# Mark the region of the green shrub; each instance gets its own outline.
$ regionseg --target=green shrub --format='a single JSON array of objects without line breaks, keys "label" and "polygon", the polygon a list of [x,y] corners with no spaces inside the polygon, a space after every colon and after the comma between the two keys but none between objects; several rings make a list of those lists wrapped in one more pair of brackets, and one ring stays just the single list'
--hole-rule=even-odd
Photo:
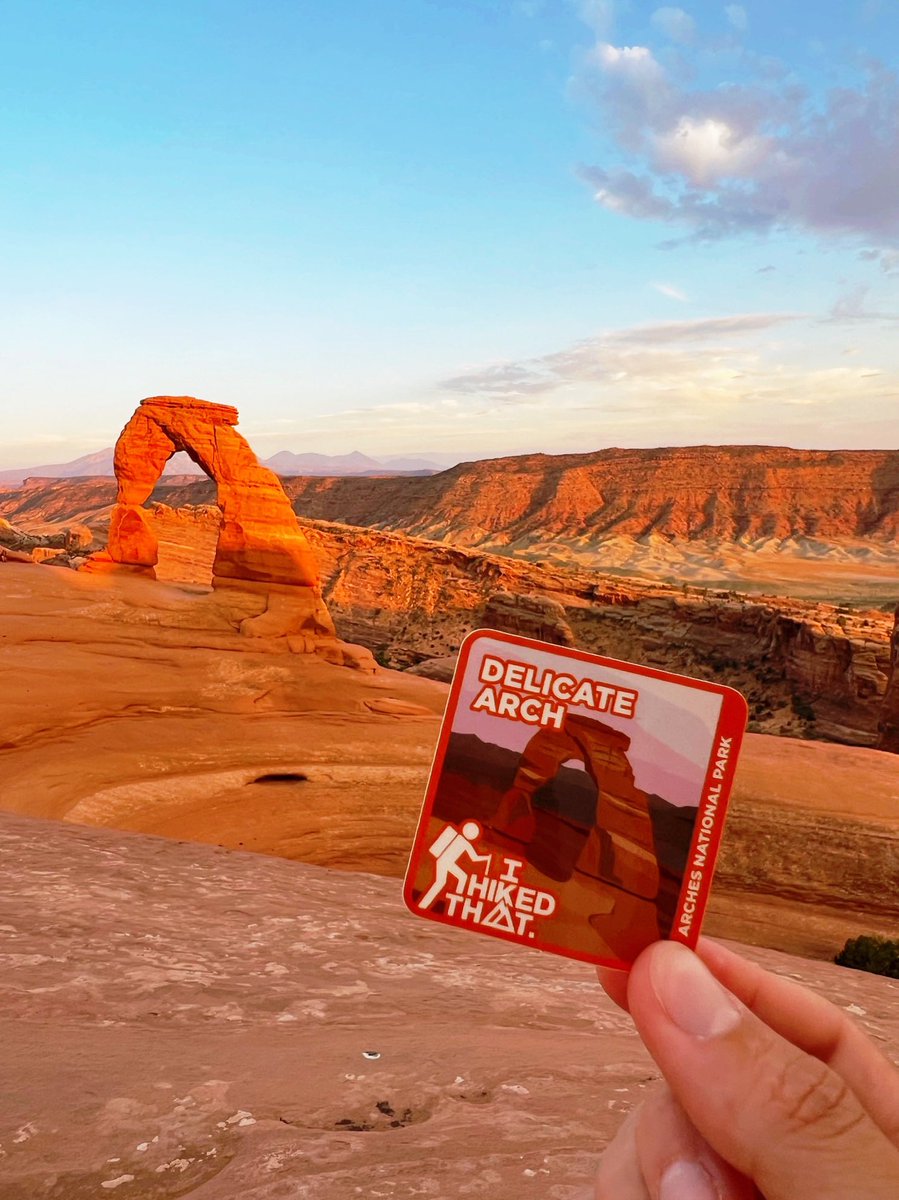
[{"label": "green shrub", "polygon": [[863,935],[856,938],[848,939],[842,950],[834,959],[836,964],[893,978],[899,978],[899,941],[892,940],[876,935]]}]

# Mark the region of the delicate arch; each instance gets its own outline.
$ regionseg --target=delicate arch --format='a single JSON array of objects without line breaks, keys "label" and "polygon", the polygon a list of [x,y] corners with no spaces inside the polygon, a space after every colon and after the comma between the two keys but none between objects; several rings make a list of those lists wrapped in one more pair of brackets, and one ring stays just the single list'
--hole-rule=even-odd
[{"label": "delicate arch", "polygon": [[108,554],[114,562],[152,572],[158,560],[158,542],[144,505],[162,474],[167,461],[178,451],[185,451],[217,485],[217,503],[223,515],[213,566],[213,585],[240,580],[278,585],[318,587],[319,577],[312,549],[298,526],[293,509],[275,473],[261,465],[245,439],[235,430],[239,415],[235,408],[192,398],[159,396],[143,400],[117,440],[113,462],[119,490],[110,525]]}]

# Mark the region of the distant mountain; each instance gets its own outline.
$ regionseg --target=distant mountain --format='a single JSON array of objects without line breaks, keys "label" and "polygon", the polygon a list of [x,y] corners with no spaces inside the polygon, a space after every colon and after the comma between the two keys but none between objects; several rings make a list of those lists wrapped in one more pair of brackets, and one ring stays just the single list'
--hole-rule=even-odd
[{"label": "distant mountain", "polygon": [[0,482],[11,484],[21,483],[27,476],[34,476],[51,478],[66,477],[77,477],[112,474],[113,447],[109,447],[83,456],[66,463],[0,470]]},{"label": "distant mountain", "polygon": [[[15,485],[30,477],[41,478],[63,478],[97,476],[113,476],[113,447],[109,447],[61,464],[38,465],[32,467],[0,470],[0,483]],[[194,475],[203,475],[202,471],[189,457],[186,453],[178,453],[171,458],[165,468],[165,474]]]},{"label": "distant mountain", "polygon": [[344,455],[333,456],[316,453],[303,453],[299,454],[288,451],[281,451],[263,461],[264,465],[282,475],[307,475],[320,476],[365,474],[384,470],[384,464],[357,451]]},{"label": "distant mountain", "polygon": [[[261,462],[277,473],[283,475],[314,477],[393,474],[432,474],[444,469],[440,462],[422,457],[405,458],[395,457],[378,460],[356,451],[343,455],[329,455],[314,453],[297,454],[289,451],[281,451]],[[0,470],[0,484],[18,485],[28,478],[63,478],[113,475],[113,447],[108,447],[64,463]],[[163,474],[171,476],[200,476],[204,474],[186,453],[179,452],[168,461]]]},{"label": "distant mountain", "polygon": [[443,471],[460,459],[443,462],[434,459],[422,457],[389,457],[382,460],[384,466],[395,471],[421,473],[433,473]]}]

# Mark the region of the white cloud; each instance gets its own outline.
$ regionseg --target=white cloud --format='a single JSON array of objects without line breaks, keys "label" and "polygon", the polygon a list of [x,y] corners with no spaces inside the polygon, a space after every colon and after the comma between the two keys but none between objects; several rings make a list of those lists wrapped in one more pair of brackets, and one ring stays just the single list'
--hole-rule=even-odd
[{"label": "white cloud", "polygon": [[[607,162],[580,169],[599,203],[616,213],[683,226],[692,239],[713,239],[738,233],[797,228],[826,235],[863,237],[874,253],[892,252],[899,243],[899,132],[899,75],[880,64],[868,61],[863,76],[855,85],[834,89],[820,99],[757,61],[753,78],[742,84],[724,82],[713,88],[690,87],[660,62],[648,45],[619,46],[600,40],[585,62],[582,89],[599,109],[599,119],[617,147]],[[895,259],[882,259],[885,270],[895,269]]]},{"label": "white cloud", "polygon": [[770,150],[769,139],[754,135],[742,136],[725,121],[711,117],[697,119],[683,115],[674,128],[655,137],[655,157],[660,169],[681,174],[696,187],[706,187],[726,179],[748,178],[763,163]]},{"label": "white cloud", "polygon": [[330,453],[351,445],[374,455],[420,452],[424,441],[461,457],[472,457],[473,443],[479,455],[579,451],[597,446],[755,443],[843,448],[897,444],[899,429],[899,355],[871,323],[851,322],[853,356],[845,354],[849,338],[834,338],[835,329],[794,313],[748,312],[727,317],[672,321],[609,330],[551,353],[470,368],[409,402],[386,402],[332,414],[304,434]]},{"label": "white cloud", "polygon": [[689,298],[683,290],[674,285],[667,283],[655,281],[650,286],[663,295],[669,298],[682,302],[687,302]]},{"label": "white cloud", "polygon": [[578,9],[581,18],[599,37],[607,37],[611,30],[614,18],[614,8],[612,0],[579,0]]},{"label": "white cloud", "polygon": [[496,364],[444,381],[441,388],[452,393],[493,398],[506,402],[530,403],[543,396],[577,384],[601,382],[619,388],[624,383],[665,390],[676,387],[682,395],[732,383],[737,369],[733,363],[743,362],[747,351],[733,351],[730,341],[794,321],[799,316],[787,313],[749,313],[728,317],[666,322],[609,331],[560,351],[525,361]]},{"label": "white cloud", "polygon": [[695,23],[692,17],[681,8],[665,6],[658,9],[652,14],[651,20],[653,25],[672,41],[684,44],[689,44],[694,40],[696,32]]},{"label": "white cloud", "polygon": [[609,73],[616,73],[623,79],[630,79],[640,86],[664,79],[664,71],[649,48],[638,45],[617,47],[609,43],[600,43],[596,49],[596,58]]},{"label": "white cloud", "polygon": [[745,33],[748,29],[748,19],[746,11],[742,5],[736,4],[726,5],[724,11],[728,21],[735,30],[740,33]]}]

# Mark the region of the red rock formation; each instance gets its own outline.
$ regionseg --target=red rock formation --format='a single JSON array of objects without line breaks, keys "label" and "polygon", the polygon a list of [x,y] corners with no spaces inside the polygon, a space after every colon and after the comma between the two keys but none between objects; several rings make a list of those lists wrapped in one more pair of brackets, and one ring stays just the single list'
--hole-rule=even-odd
[{"label": "red rock formation", "polygon": [[521,456],[465,463],[429,478],[299,478],[286,480],[286,489],[300,515],[404,532],[466,546],[523,548],[532,543],[569,542],[576,553],[611,535],[642,538],[652,533],[666,539],[742,541],[807,538],[822,540],[856,538],[890,544],[899,537],[899,451],[808,451],[779,447],[701,446],[652,449],[610,449],[584,454]]},{"label": "red rock formation", "polygon": [[[610,577],[599,571],[557,567],[472,551],[386,532],[305,521],[302,527],[321,564],[325,600],[344,637],[371,647],[389,666],[408,667],[436,659],[445,660],[421,673],[448,680],[459,642],[470,629],[487,625],[491,598],[499,594],[557,601],[579,647],[728,684],[746,693],[752,709],[752,728],[761,732],[814,737],[862,745],[875,744],[890,671],[890,634],[894,621],[883,612],[772,595],[746,596],[733,591]],[[45,480],[0,494],[0,513],[23,524],[40,514],[41,530],[76,520],[88,524],[101,539],[115,491],[106,479]],[[214,486],[207,480],[186,487],[163,485],[155,494],[174,504],[214,499]],[[180,560],[192,554],[191,518],[182,510],[176,521]],[[158,536],[172,539],[162,516],[170,511],[161,507],[153,519]],[[202,510],[195,517],[205,545],[210,524]],[[521,615],[524,611],[516,599],[511,606]],[[169,577],[193,580],[192,574]]]},{"label": "red rock formation", "polygon": [[544,641],[557,645],[574,646],[575,642],[571,629],[565,618],[565,609],[559,601],[545,596],[527,595],[504,591],[499,591],[488,598],[481,616],[481,626]]},{"label": "red rock formation", "polygon": [[537,831],[532,799],[541,786],[553,779],[561,766],[570,759],[581,759],[597,790],[596,819],[575,869],[587,875],[609,882],[639,897],[652,900],[658,895],[660,879],[647,794],[635,786],[633,771],[627,753],[631,740],[624,734],[594,719],[568,714],[563,730],[544,728],[535,733],[523,750],[512,786],[504,796],[491,823],[497,831],[529,844]]},{"label": "red rock formation", "polygon": [[297,586],[316,587],[319,575],[310,547],[297,526],[292,509],[275,474],[261,466],[244,438],[234,428],[239,417],[236,409],[187,397],[155,397],[142,401],[116,443],[114,464],[118,483],[117,504],[111,520],[108,551],[113,562],[151,568],[158,561],[157,541],[144,506],[168,461],[177,451],[186,451],[217,485],[217,503],[224,515],[212,573],[216,582],[232,579]]},{"label": "red rock formation", "polygon": [[234,428],[239,417],[235,408],[191,398],[162,396],[143,400],[116,442],[114,464],[118,485],[117,502],[112,512],[107,552],[95,556],[90,569],[123,569],[153,575],[158,558],[158,541],[151,514],[144,506],[171,455],[184,450],[207,474],[217,487],[217,503],[222,515],[213,566],[213,586],[254,594],[252,601],[235,597],[233,601],[242,633],[252,637],[286,637],[292,651],[319,653],[334,661],[374,670],[370,654],[357,647],[345,647],[336,642],[333,624],[320,593],[317,564],[276,475],[261,465],[243,437]]},{"label": "red rock formation", "polygon": [[90,530],[80,525],[47,533],[33,533],[17,528],[4,518],[0,516],[0,561],[39,562],[54,557],[61,552],[76,554],[90,546],[94,536]]},{"label": "red rock formation", "polygon": [[889,680],[883,702],[879,727],[878,749],[899,753],[899,606],[897,606],[894,619],[894,626],[891,639],[891,663]]}]

